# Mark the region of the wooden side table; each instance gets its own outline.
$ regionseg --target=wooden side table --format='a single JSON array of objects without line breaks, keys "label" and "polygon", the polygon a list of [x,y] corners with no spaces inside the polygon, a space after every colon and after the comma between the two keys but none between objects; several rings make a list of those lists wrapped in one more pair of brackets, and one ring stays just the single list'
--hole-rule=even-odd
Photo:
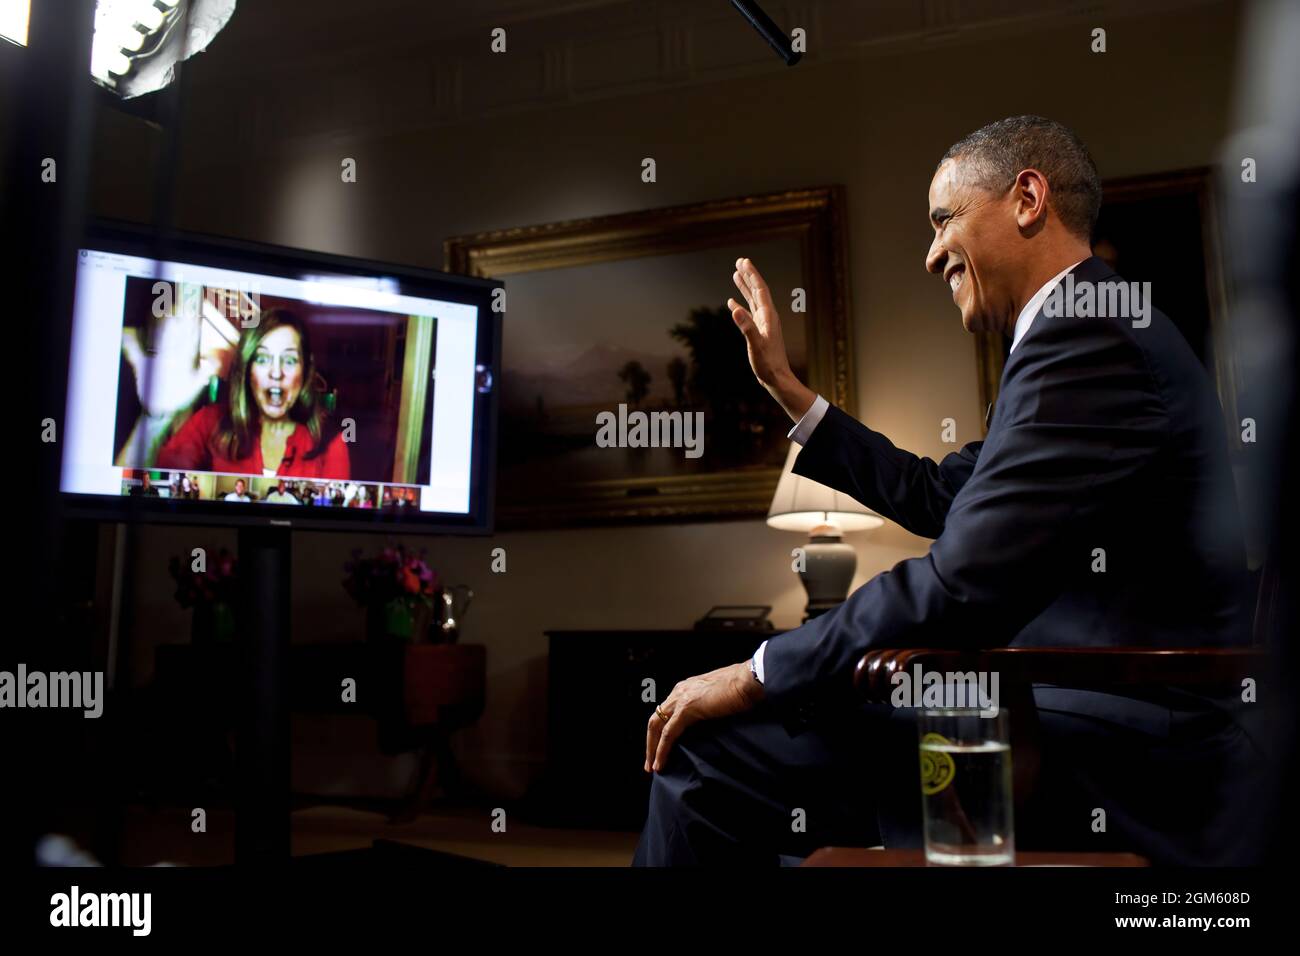
[{"label": "wooden side table", "polygon": [[476,722],[484,710],[486,693],[486,646],[479,644],[419,644],[397,646],[390,654],[380,649],[379,679],[393,690],[394,706],[384,707],[379,715],[381,745],[385,751],[418,751],[419,765],[403,808],[395,815],[395,819],[410,819],[429,803],[437,787],[450,796],[464,795],[465,784],[450,746],[450,734]]}]

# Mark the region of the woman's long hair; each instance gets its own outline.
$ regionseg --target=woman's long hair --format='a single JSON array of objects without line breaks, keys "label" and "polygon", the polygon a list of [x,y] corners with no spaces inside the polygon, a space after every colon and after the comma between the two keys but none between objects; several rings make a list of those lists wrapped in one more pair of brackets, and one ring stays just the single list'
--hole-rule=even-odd
[{"label": "woman's long hair", "polygon": [[306,426],[312,438],[312,448],[305,458],[311,459],[323,452],[327,443],[326,428],[327,421],[316,391],[316,369],[307,326],[297,315],[285,309],[273,308],[261,312],[256,326],[243,330],[230,374],[227,406],[214,441],[226,458],[239,460],[249,457],[260,438],[260,411],[251,393],[249,374],[259,346],[265,337],[277,328],[289,326],[297,332],[303,364],[302,385],[294,405],[288,411],[289,418]]}]

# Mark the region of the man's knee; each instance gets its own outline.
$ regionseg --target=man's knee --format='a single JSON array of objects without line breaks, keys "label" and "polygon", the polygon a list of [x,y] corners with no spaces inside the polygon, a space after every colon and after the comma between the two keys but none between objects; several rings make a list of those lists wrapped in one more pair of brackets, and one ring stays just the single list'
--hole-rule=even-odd
[{"label": "man's knee", "polygon": [[675,742],[664,759],[659,770],[653,773],[649,794],[647,828],[655,827],[665,832],[673,821],[683,830],[687,829],[690,819],[726,817],[735,802],[728,790],[734,786],[727,769],[726,748],[721,739],[727,732],[727,720],[697,722],[688,727]]},{"label": "man's knee", "polygon": [[650,813],[674,811],[694,791],[699,789],[708,775],[706,752],[711,722],[701,722],[688,727],[678,739],[663,761],[659,770],[652,773],[649,803]]},{"label": "man's knee", "polygon": [[698,755],[680,746],[680,739],[664,761],[659,771],[653,773],[649,791],[646,820],[633,860],[633,866],[652,866],[692,865],[701,862],[697,849],[691,845],[686,835],[697,828],[691,822],[700,815],[692,806],[691,794],[700,787],[702,779],[696,770]]}]

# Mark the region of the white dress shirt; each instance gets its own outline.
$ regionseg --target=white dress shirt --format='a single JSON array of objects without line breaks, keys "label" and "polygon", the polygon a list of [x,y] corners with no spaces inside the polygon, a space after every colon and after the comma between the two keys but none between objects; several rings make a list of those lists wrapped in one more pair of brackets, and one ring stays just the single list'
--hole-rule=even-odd
[{"label": "white dress shirt", "polygon": [[807,411],[786,436],[801,446],[806,444],[812,432],[824,416],[829,405],[828,401],[818,394],[813,403]]},{"label": "white dress shirt", "polygon": [[1055,287],[1064,277],[1068,273],[1083,261],[1082,259],[1065,268],[1041,287],[1027,303],[1018,316],[1014,327],[1012,342],[1009,352],[1014,350],[1028,330],[1047,298]]},{"label": "white dress shirt", "polygon": [[[1080,259],[1064,269],[1042,286],[1026,304],[1019,314],[1015,323],[1010,351],[1014,350],[1026,333],[1049,295],[1055,287],[1067,274],[1084,260]],[[788,438],[802,446],[806,444],[813,431],[824,417],[830,403],[819,394],[812,405],[788,434]],[[763,641],[752,659],[755,674],[760,683],[764,683],[764,653],[767,642]]]}]

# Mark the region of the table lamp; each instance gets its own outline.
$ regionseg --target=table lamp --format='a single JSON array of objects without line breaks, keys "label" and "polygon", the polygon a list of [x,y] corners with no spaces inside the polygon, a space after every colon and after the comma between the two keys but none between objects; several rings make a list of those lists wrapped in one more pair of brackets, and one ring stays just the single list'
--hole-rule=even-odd
[{"label": "table lamp", "polygon": [[808,595],[805,622],[844,602],[856,570],[857,559],[853,547],[843,542],[843,533],[869,530],[879,527],[885,522],[881,516],[844,494],[794,473],[791,468],[801,448],[792,442],[767,518],[767,525],[778,530],[804,532],[810,536],[804,548],[804,560],[799,575]]}]

